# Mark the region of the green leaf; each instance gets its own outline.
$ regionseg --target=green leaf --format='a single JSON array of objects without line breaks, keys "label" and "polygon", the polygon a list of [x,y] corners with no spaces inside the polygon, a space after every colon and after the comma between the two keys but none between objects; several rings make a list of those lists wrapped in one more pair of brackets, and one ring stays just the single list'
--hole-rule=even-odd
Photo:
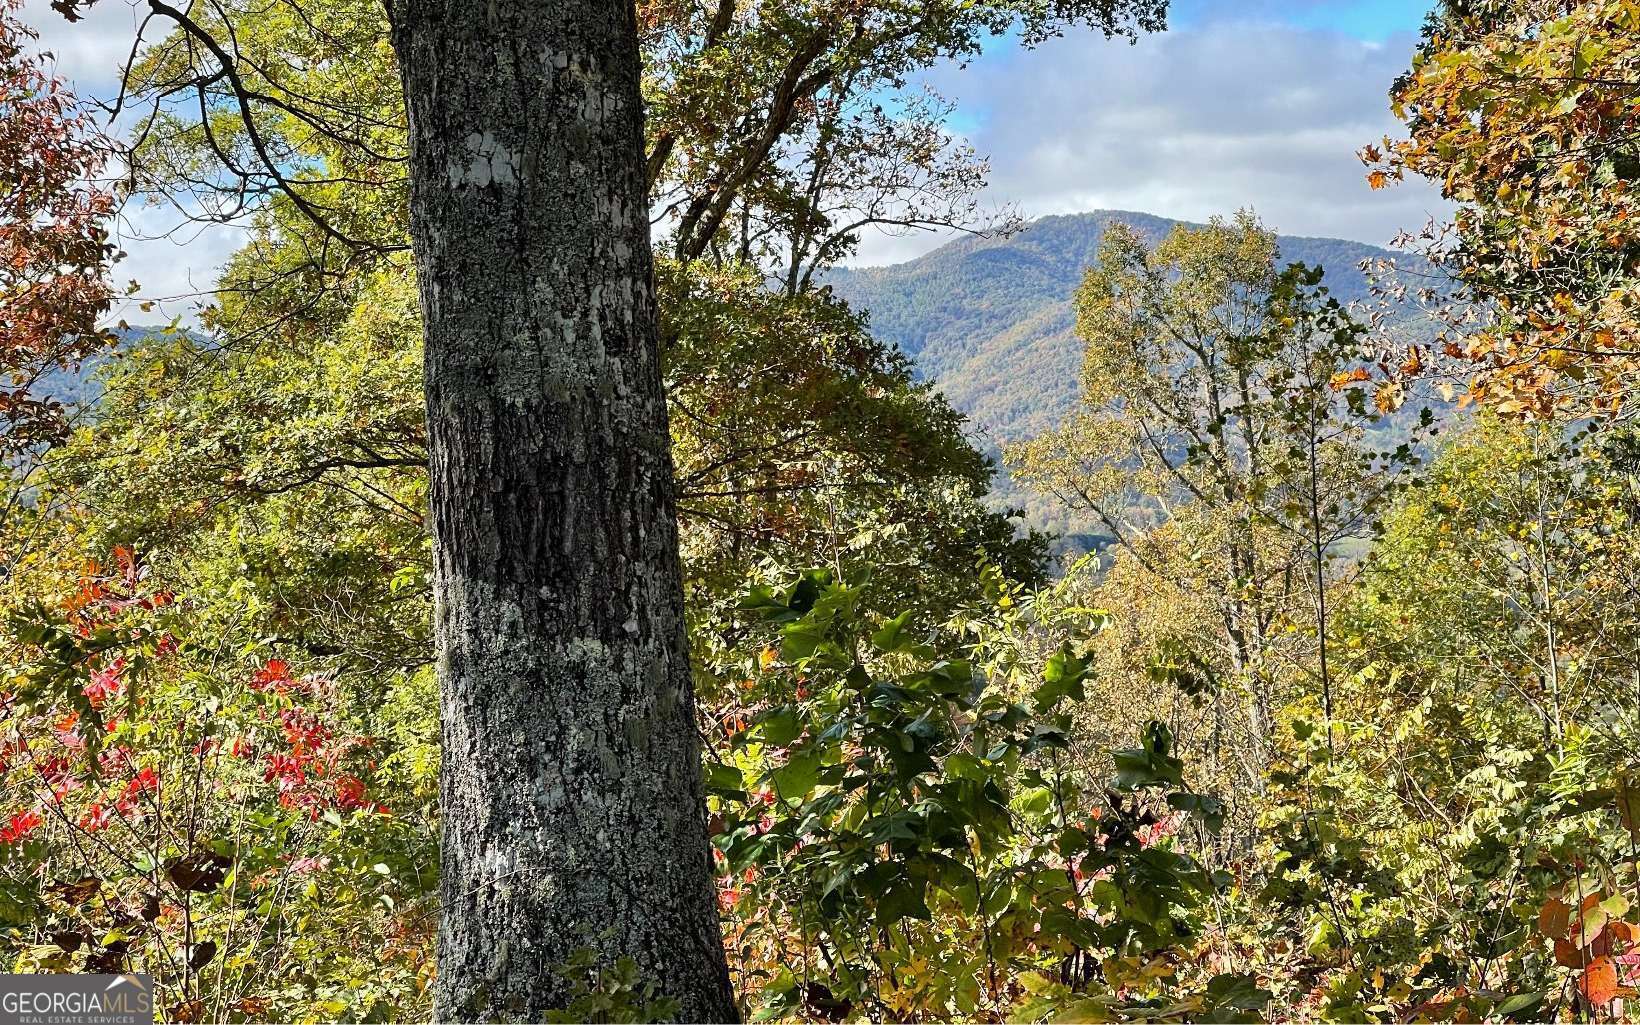
[{"label": "green leaf", "polygon": [[879,927],[888,928],[906,918],[927,920],[931,917],[922,888],[905,881],[898,881],[878,900],[877,919]]},{"label": "green leaf", "polygon": [[720,762],[707,762],[705,776],[706,789],[710,793],[730,798],[745,799],[744,778],[740,769],[731,764]]},{"label": "green leaf", "polygon": [[1222,801],[1213,796],[1188,793],[1174,793],[1167,796],[1167,802],[1170,807],[1198,817],[1210,832],[1217,833],[1223,824],[1224,808]]},{"label": "green leaf", "polygon": [[1224,974],[1214,978],[1207,984],[1206,997],[1214,1008],[1232,1008],[1251,1011],[1260,1010],[1274,998],[1270,991],[1260,988],[1252,976],[1237,974]]},{"label": "green leaf", "polygon": [[1067,696],[1079,701],[1085,698],[1084,682],[1088,674],[1088,662],[1074,655],[1068,642],[1064,642],[1059,650],[1050,658],[1043,671],[1043,682],[1034,692],[1033,697],[1039,712],[1049,710]]},{"label": "green leaf", "polygon": [[912,612],[908,610],[890,620],[880,629],[873,633],[871,639],[873,644],[877,649],[886,653],[897,652],[913,645],[913,640],[905,635],[905,628]]},{"label": "green leaf", "polygon": [[783,629],[780,653],[783,661],[794,662],[810,657],[825,640],[825,632],[823,628],[809,622],[798,622]]},{"label": "green leaf", "polygon": [[945,759],[943,769],[947,776],[954,779],[984,780],[988,775],[985,771],[981,762],[975,756],[958,751]]},{"label": "green leaf", "polygon": [[1520,1016],[1519,1020],[1534,1020],[1537,1016],[1536,1012],[1545,997],[1544,992],[1529,992],[1510,996],[1494,1007],[1493,1012],[1496,1016],[1507,1017]]},{"label": "green leaf", "polygon": [[1172,734],[1164,723],[1153,720],[1146,726],[1142,740],[1144,746],[1139,748],[1113,750],[1112,755],[1117,771],[1111,786],[1119,790],[1130,791],[1150,786],[1183,786],[1183,762],[1171,755]]},{"label": "green leaf", "polygon": [[1041,815],[1052,809],[1054,805],[1054,795],[1051,789],[1047,787],[1031,787],[1019,793],[1014,802],[1019,811],[1026,815]]},{"label": "green leaf", "polygon": [[789,707],[781,707],[767,713],[762,722],[762,734],[764,742],[775,747],[787,747],[802,733],[802,723],[796,711]]},{"label": "green leaf", "polygon": [[780,768],[774,771],[770,777],[780,798],[789,803],[798,803],[807,798],[817,786],[822,759],[817,751],[809,749],[795,754]]},{"label": "green leaf", "polygon": [[771,619],[789,614],[787,604],[775,596],[771,588],[761,585],[751,587],[739,604],[739,609],[744,612],[757,614],[760,618]]}]

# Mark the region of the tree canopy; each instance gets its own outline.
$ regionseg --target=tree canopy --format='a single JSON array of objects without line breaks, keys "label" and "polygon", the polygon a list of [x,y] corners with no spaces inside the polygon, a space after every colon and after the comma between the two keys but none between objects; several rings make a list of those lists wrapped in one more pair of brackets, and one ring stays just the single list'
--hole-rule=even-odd
[{"label": "tree canopy", "polygon": [[[7,515],[0,520],[0,949],[16,971],[149,974],[165,1022],[504,1019],[563,1021],[1624,1021],[1640,988],[1635,736],[1640,726],[1640,436],[1631,418],[1636,7],[1627,1],[1442,3],[1391,96],[1407,135],[1365,148],[1370,188],[1426,175],[1458,205],[1453,222],[1404,239],[1443,280],[1420,292],[1342,266],[1368,250],[1314,239],[1299,264],[1250,209],[1194,225],[1116,214],[1049,220],[1015,241],[1016,211],[987,206],[986,165],[921,78],[930,69],[1075,30],[1126,39],[1164,28],[1160,0],[653,0],[626,7],[505,0],[491,20],[448,18],[454,5],[154,0],[119,103],[132,132],[118,191],[97,183],[107,139],[31,53],[19,9],[0,11],[0,224]],[[250,227],[195,324],[110,333],[108,218],[121,197]],[[1017,489],[1099,534],[1079,560],[1010,512],[948,370],[960,351],[994,358],[1016,416],[1006,455]],[[867,317],[889,275],[839,269],[868,230],[973,232]],[[1008,331],[1069,346],[1053,359],[1007,361],[985,347]],[[1439,337],[1410,336],[1373,299],[1437,308]],[[78,408],[53,399],[50,379],[92,362]],[[1461,378],[1461,403],[1425,399]]]}]

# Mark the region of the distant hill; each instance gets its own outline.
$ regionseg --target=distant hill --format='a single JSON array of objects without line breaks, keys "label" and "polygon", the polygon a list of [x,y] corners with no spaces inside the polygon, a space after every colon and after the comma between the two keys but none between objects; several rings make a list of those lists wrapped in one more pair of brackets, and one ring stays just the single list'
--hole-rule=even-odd
[{"label": "distant hill", "polygon": [[[58,369],[49,371],[41,377],[34,390],[38,394],[54,398],[69,407],[94,405],[101,397],[103,387],[97,376],[109,357],[107,352],[99,352],[88,357],[72,369]],[[168,333],[172,329],[162,326],[124,326],[111,329],[115,339],[114,352],[124,350],[149,337]]]},{"label": "distant hill", "polygon": [[[1115,221],[1128,224],[1149,240],[1158,241],[1181,222],[1147,214],[1121,211],[1043,217],[1009,238],[963,238],[913,260],[893,266],[832,271],[826,279],[838,295],[869,315],[872,332],[914,358],[921,373],[935,381],[954,406],[970,417],[976,441],[995,456],[1008,443],[1029,437],[1057,424],[1077,403],[1082,347],[1073,332],[1072,296],[1095,258],[1106,228]],[[1368,284],[1359,266],[1366,260],[1397,255],[1377,247],[1340,239],[1278,236],[1281,260],[1324,267],[1329,290],[1344,303],[1368,297]],[[1074,523],[1045,499],[1022,492],[999,471],[996,490],[1001,501],[1026,508],[1031,524],[1075,535],[1087,525]]]}]

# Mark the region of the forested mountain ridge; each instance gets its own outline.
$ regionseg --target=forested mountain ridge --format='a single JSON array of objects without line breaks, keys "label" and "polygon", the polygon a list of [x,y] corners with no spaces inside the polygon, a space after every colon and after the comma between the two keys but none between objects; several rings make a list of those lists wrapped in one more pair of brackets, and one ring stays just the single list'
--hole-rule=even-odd
[{"label": "forested mountain ridge", "polygon": [[[906,353],[970,421],[969,430],[983,449],[996,458],[1003,446],[1035,436],[1056,425],[1076,404],[1083,345],[1075,335],[1071,302],[1111,223],[1127,223],[1152,245],[1182,222],[1142,212],[1100,210],[1039,218],[1011,237],[963,237],[911,261],[882,267],[833,269],[825,281],[854,308],[868,315],[872,333]],[[1344,303],[1370,298],[1364,261],[1398,256],[1387,249],[1344,239],[1279,235],[1280,259],[1324,268],[1330,292]],[[1015,485],[1000,466],[994,483],[997,502],[1026,509],[1028,524],[1071,535],[1089,527],[1065,518],[1064,509]]]},{"label": "forested mountain ridge", "polygon": [[[874,335],[899,347],[967,415],[990,447],[1021,439],[1055,424],[1075,402],[1082,347],[1074,336],[1070,302],[1111,223],[1126,223],[1153,243],[1182,222],[1145,213],[1099,209],[1083,214],[1042,217],[1010,237],[965,237],[908,262],[883,267],[834,269],[825,280],[854,308],[868,314]],[[1396,256],[1384,248],[1342,239],[1279,235],[1281,259],[1325,268],[1330,292],[1344,302],[1367,298],[1368,286],[1362,261]]]}]

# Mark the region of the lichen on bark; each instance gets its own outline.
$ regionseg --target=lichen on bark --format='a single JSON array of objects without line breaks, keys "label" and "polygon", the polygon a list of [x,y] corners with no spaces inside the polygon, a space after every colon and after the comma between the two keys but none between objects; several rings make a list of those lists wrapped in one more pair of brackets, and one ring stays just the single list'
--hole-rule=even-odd
[{"label": "lichen on bark", "polygon": [[581,0],[495,0],[478,8],[448,0],[398,0],[392,20],[411,123],[412,232],[424,311],[439,680],[443,707],[441,922],[435,1004],[439,1020],[535,1020],[568,1002],[567,982],[554,970],[587,945],[609,960],[630,955],[688,1020],[728,1020],[736,1016],[716,918],[677,555],[674,489],[660,367],[647,216],[636,30],[632,5]]}]

